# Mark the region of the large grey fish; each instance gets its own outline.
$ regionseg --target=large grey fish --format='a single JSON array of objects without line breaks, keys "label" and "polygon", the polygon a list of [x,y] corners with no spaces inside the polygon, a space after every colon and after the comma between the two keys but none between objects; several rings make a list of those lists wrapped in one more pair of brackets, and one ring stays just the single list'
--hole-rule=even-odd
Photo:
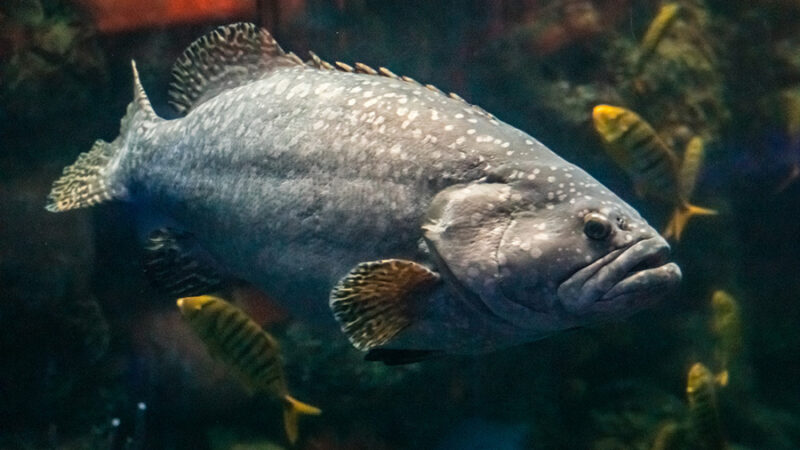
[{"label": "large grey fish", "polygon": [[166,121],[155,115],[134,70],[134,99],[121,123],[120,137],[110,143],[98,141],[55,181],[47,209],[59,212],[112,200],[135,202],[144,210],[163,215],[180,234],[180,244],[160,255],[183,266],[172,286],[218,280],[214,270],[193,278],[192,268],[209,267],[171,250],[189,248],[233,276],[253,283],[302,318],[322,314],[336,318],[353,345],[390,364],[421,359],[431,352],[476,353],[533,340],[558,331],[605,320],[622,318],[653,303],[682,278],[678,266],[668,262],[669,246],[634,209],[578,167],[563,160],[532,137],[459,98],[381,68],[378,72],[364,65],[328,64],[314,55],[308,63],[282,50],[267,32],[247,23],[221,27],[192,44],[174,66],[170,99],[185,117]]}]

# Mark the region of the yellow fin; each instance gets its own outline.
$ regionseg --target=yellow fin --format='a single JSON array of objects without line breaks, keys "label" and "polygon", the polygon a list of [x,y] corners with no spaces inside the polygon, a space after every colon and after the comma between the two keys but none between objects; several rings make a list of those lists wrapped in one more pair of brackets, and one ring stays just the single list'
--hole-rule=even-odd
[{"label": "yellow fin", "polygon": [[729,374],[728,370],[723,370],[723,371],[715,375],[714,380],[719,387],[725,387],[728,385],[729,381]]},{"label": "yellow fin", "polygon": [[685,227],[691,217],[697,215],[714,215],[718,214],[716,210],[695,206],[687,203],[686,205],[677,207],[663,233],[662,233],[665,238],[670,238],[674,237],[676,241],[679,241]]},{"label": "yellow fin", "polygon": [[695,136],[687,143],[679,170],[678,180],[679,184],[679,191],[683,198],[690,198],[694,191],[701,168],[703,164],[705,154],[703,138]]},{"label": "yellow fin", "polygon": [[414,295],[438,282],[440,276],[420,264],[411,261],[395,259],[361,263],[357,266],[338,283],[331,293],[330,306],[343,331],[355,347],[361,350],[368,350],[386,343],[401,331],[412,323],[415,312],[413,306]]},{"label": "yellow fin", "polygon": [[299,436],[298,425],[298,419],[299,415],[317,415],[321,414],[321,410],[318,408],[299,401],[287,394],[284,398],[285,403],[284,408],[284,420],[285,430],[287,438],[291,444],[295,444]]},{"label": "yellow fin", "polygon": [[637,73],[646,61],[653,53],[658,45],[666,34],[677,18],[681,8],[678,3],[667,3],[661,7],[658,13],[649,26],[644,36],[640,45],[640,54],[637,63]]}]

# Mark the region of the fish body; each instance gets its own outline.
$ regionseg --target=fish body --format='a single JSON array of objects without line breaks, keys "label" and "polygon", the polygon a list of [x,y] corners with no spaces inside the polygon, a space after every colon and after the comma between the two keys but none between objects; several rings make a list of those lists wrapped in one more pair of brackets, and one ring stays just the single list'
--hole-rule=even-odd
[{"label": "fish body", "polygon": [[711,330],[717,341],[715,348],[716,359],[720,370],[727,374],[732,363],[741,352],[743,347],[743,337],[741,315],[739,305],[735,298],[725,291],[718,290],[713,293],[711,301],[712,311]]},{"label": "fish body", "polygon": [[301,414],[319,415],[320,409],[303,403],[290,396],[283,370],[278,342],[240,309],[220,298],[211,296],[180,298],[177,303],[183,317],[208,348],[209,352],[234,370],[248,388],[254,392],[262,392],[282,401],[284,405],[284,415],[287,438],[293,443],[298,439],[297,416]]},{"label": "fish body", "polygon": [[696,448],[711,449],[726,449],[727,445],[723,436],[718,410],[715,383],[715,376],[701,363],[696,363],[690,369],[687,382],[687,397],[689,404],[690,426]]},{"label": "fish body", "polygon": [[533,340],[560,330],[625,316],[652,304],[681,279],[678,267],[668,261],[669,246],[635,210],[577,166],[565,161],[533,138],[458,98],[381,69],[338,64],[338,69],[314,56],[306,63],[281,49],[266,32],[246,23],[221,28],[193,44],[176,65],[172,99],[186,117],[169,121],[156,117],[136,77],[134,96],[116,142],[99,142],[54,184],[48,209],[61,211],[114,199],[134,202],[161,213],[194,237],[219,263],[238,278],[254,283],[301,318],[335,316],[352,342],[364,350],[387,349],[475,353]]},{"label": "fish body", "polygon": [[695,190],[696,184],[705,159],[705,147],[703,139],[699,136],[695,136],[688,142],[684,151],[683,158],[680,166],[678,178],[680,192],[683,197],[688,199]]},{"label": "fish body", "polygon": [[654,52],[660,42],[679,16],[682,7],[677,3],[666,3],[660,8],[658,13],[650,24],[640,44],[637,64],[639,69]]},{"label": "fish body", "polygon": [[597,105],[593,111],[593,123],[610,156],[632,179],[637,195],[656,199],[673,206],[674,212],[663,234],[666,238],[673,237],[678,241],[690,217],[697,215],[715,215],[716,211],[689,204],[689,198],[694,189],[704,156],[703,140],[698,137],[691,139],[682,160],[676,154],[658,135],[650,124],[633,111],[621,107],[606,105]]}]

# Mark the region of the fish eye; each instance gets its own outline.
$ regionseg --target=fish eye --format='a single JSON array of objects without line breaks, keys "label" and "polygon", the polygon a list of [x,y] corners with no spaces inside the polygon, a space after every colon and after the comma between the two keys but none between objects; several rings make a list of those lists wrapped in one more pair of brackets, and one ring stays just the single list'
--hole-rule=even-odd
[{"label": "fish eye", "polygon": [[590,239],[597,240],[602,240],[608,237],[611,232],[611,225],[608,219],[604,215],[594,212],[584,215],[584,232]]}]

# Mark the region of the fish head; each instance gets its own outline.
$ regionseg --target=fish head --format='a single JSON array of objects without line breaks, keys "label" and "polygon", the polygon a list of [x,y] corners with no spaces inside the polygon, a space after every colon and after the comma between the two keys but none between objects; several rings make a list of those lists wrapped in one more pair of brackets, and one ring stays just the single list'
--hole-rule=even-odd
[{"label": "fish head", "polygon": [[190,319],[196,316],[205,306],[217,301],[217,298],[209,295],[179,298],[176,303],[182,315],[187,318]]},{"label": "fish head", "polygon": [[579,168],[560,160],[560,165],[520,164],[495,170],[493,174],[478,182],[451,187],[439,193],[432,203],[425,229],[425,237],[443,277],[462,297],[477,299],[489,313],[519,328],[550,332],[600,321],[625,317],[654,303],[680,281],[681,273],[677,265],[668,261],[670,250],[668,243],[631,207]]}]

